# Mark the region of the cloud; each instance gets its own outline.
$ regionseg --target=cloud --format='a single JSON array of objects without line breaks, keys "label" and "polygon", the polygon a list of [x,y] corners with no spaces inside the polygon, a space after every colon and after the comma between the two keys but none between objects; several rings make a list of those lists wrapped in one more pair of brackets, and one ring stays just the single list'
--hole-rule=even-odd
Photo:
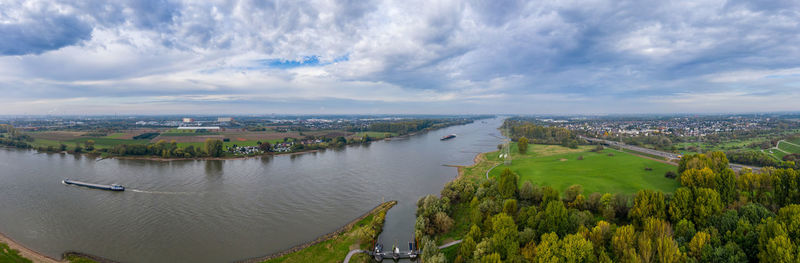
[{"label": "cloud", "polygon": [[[361,112],[361,107],[370,111],[429,113],[473,112],[560,113],[670,112],[679,107],[700,111],[753,111],[793,109],[746,102],[747,98],[799,100],[797,70],[800,66],[800,36],[796,33],[800,24],[796,1],[732,1],[713,0],[673,2],[589,0],[580,2],[558,1],[504,1],[502,5],[491,1],[354,1],[348,0],[242,1],[40,1],[0,2],[0,89],[6,102],[18,102],[24,113],[26,100],[96,110],[115,103],[131,112],[189,109],[195,111],[219,111],[222,106],[249,112],[270,111],[300,112],[306,107]],[[48,111],[31,106],[30,112]],[[0,114],[12,111],[3,107]]]},{"label": "cloud", "polygon": [[15,23],[0,23],[0,55],[17,55],[40,54],[48,51],[55,50],[68,46],[79,44],[82,40],[87,40],[91,38],[92,28],[87,24],[74,17],[65,15],[41,13],[32,15],[24,21],[18,21]]}]

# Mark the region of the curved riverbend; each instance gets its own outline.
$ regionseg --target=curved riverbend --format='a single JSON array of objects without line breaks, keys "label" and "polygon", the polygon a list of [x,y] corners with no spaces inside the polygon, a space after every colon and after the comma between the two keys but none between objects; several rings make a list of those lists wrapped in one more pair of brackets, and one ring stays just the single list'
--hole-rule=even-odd
[{"label": "curved riverbend", "polygon": [[[456,168],[442,165],[471,165],[475,153],[492,151],[501,140],[494,136],[503,120],[499,118],[446,128],[414,136],[312,153],[236,160],[192,160],[167,162],[140,160],[108,159],[101,161],[81,155],[43,154],[24,150],[0,149],[0,207],[0,231],[26,247],[53,258],[59,258],[64,251],[78,251],[122,262],[227,262],[275,253],[309,241],[336,229],[373,208],[384,200],[399,200],[398,204],[388,212],[380,240],[383,244],[408,243],[413,232],[416,200],[423,195],[439,193],[443,185],[457,175]],[[113,192],[66,186],[60,183],[63,178],[106,184],[118,183],[129,188],[124,192]],[[452,133],[459,134],[454,140],[440,141],[441,136]]]}]

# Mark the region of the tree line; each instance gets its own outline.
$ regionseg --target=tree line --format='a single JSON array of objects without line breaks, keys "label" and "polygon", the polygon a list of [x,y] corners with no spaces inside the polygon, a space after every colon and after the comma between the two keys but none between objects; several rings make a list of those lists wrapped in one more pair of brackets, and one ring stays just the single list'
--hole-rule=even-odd
[{"label": "tree line", "polygon": [[[746,170],[737,174],[728,167],[728,159],[722,151],[706,154],[688,155],[681,159],[677,170],[681,187],[671,194],[645,189],[631,195],[616,193],[593,193],[585,196],[581,185],[573,185],[562,193],[549,186],[537,186],[527,181],[518,186],[519,177],[507,168],[497,178],[476,180],[460,178],[447,184],[439,197],[431,195],[419,199],[415,235],[422,237],[423,259],[427,262],[798,262],[800,256],[800,170],[768,168],[758,173]],[[463,242],[450,258],[436,248],[434,240],[440,236],[456,231],[455,222],[468,225],[457,233]]]},{"label": "tree line", "polygon": [[[471,123],[474,120],[468,119],[421,119],[417,120],[408,120],[392,122],[384,122],[372,123],[367,126],[367,131],[386,132],[397,133],[402,135],[414,132],[439,128],[456,125]],[[351,128],[350,131],[358,131],[358,128]]]},{"label": "tree line", "polygon": [[576,148],[579,143],[578,139],[575,133],[566,128],[542,126],[529,121],[513,119],[506,119],[501,127],[509,133],[505,135],[516,141],[523,137],[525,137],[530,143],[539,144],[561,145],[567,147]]}]

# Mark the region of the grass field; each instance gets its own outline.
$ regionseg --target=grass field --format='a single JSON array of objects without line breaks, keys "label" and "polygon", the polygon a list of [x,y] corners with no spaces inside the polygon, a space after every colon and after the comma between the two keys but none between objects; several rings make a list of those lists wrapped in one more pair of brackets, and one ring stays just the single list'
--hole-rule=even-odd
[{"label": "grass field", "polygon": [[[676,167],[668,164],[611,149],[606,149],[597,153],[586,151],[582,149],[578,150],[555,146],[532,145],[534,150],[526,155],[512,154],[512,164],[508,167],[520,176],[520,184],[526,180],[539,185],[549,185],[562,192],[571,185],[576,184],[583,185],[585,193],[599,192],[604,193],[634,193],[641,189],[653,189],[665,192],[671,192],[678,188],[679,184],[676,180],[664,177],[665,172],[676,169]],[[499,175],[506,166],[501,165],[491,171],[490,176],[495,177]],[[486,155],[490,160],[497,157],[498,152]],[[584,160],[578,160],[581,155]],[[652,168],[648,172],[645,168]]]},{"label": "grass field", "polygon": [[105,138],[114,139],[119,139],[121,137],[127,135],[124,133],[114,133],[110,134],[106,136],[105,137]]},{"label": "grass field", "polygon": [[778,143],[777,147],[782,150],[791,153],[800,153],[800,146],[794,144],[781,141],[781,142]]}]

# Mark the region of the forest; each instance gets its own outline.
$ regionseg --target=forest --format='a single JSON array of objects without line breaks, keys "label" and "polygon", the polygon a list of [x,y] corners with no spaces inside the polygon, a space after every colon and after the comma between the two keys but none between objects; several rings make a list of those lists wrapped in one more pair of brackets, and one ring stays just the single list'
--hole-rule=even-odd
[{"label": "forest", "polygon": [[[705,154],[687,155],[680,160],[678,168],[680,187],[673,194],[643,189],[632,195],[613,193],[593,193],[586,195],[581,185],[573,185],[562,193],[549,186],[538,186],[526,181],[519,185],[518,175],[507,169],[497,178],[479,180],[462,177],[447,184],[439,197],[431,195],[421,198],[418,204],[415,231],[421,242],[425,262],[797,262],[800,257],[800,172],[793,169],[766,168],[756,173],[746,170],[737,174],[728,167],[728,159],[721,151]],[[445,237],[464,240],[455,251],[439,251],[435,245]]]}]

